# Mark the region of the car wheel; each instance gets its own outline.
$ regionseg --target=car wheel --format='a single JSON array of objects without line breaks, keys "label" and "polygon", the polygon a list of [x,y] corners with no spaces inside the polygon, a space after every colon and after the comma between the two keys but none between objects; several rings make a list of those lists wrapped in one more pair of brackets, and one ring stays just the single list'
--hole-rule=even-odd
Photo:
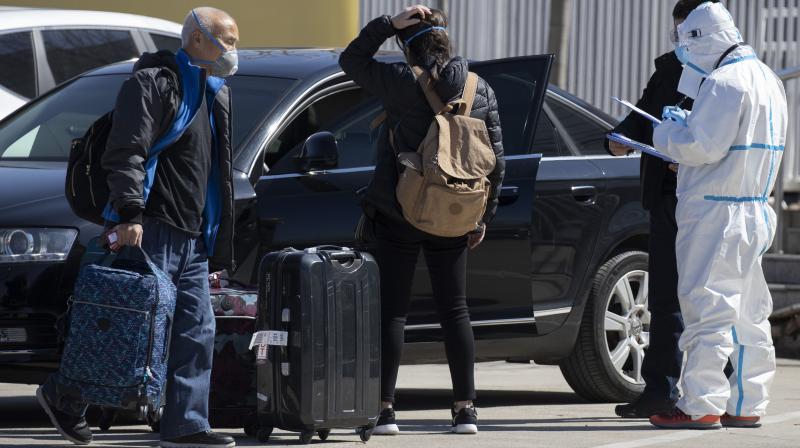
[{"label": "car wheel", "polygon": [[648,256],[645,252],[632,251],[620,254],[607,261],[597,272],[590,295],[587,301],[576,344],[571,355],[560,364],[563,375],[574,391],[588,400],[599,402],[631,402],[643,392],[642,366],[646,349],[649,345],[650,314],[648,308]]}]

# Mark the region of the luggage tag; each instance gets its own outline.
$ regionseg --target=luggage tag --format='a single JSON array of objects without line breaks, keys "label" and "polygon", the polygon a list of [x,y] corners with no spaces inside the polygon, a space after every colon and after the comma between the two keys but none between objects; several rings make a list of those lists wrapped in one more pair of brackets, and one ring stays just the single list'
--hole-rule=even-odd
[{"label": "luggage tag", "polygon": [[280,331],[260,331],[253,334],[249,346],[249,350],[253,350],[253,347],[257,347],[256,358],[257,361],[262,361],[267,359],[269,346],[288,346],[288,332]]}]

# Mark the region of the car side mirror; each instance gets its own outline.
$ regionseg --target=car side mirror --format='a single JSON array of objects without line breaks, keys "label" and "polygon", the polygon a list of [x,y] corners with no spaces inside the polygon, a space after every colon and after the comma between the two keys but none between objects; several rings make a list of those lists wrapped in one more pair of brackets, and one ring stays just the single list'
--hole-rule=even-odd
[{"label": "car side mirror", "polygon": [[301,169],[307,172],[335,168],[338,164],[338,146],[335,136],[329,132],[325,131],[316,133],[308,137],[304,144],[298,159]]}]

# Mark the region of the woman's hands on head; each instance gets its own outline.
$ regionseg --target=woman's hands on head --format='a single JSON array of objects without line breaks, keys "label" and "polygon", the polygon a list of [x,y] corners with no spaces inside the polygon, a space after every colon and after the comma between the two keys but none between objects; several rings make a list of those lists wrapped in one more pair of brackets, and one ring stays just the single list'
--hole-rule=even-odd
[{"label": "woman's hands on head", "polygon": [[417,14],[424,18],[425,16],[433,14],[429,8],[422,5],[415,5],[407,8],[403,11],[391,18],[391,23],[396,30],[401,30],[421,22],[420,18],[411,18]]}]

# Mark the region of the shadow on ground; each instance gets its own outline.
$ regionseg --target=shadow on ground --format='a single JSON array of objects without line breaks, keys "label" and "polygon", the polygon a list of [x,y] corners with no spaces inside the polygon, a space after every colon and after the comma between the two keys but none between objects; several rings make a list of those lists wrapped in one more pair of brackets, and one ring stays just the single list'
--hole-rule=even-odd
[{"label": "shadow on ground", "polygon": [[[576,394],[569,392],[548,392],[501,390],[478,390],[476,404],[480,408],[512,406],[578,405],[590,403]],[[441,408],[449,409],[453,398],[451,390],[437,389],[399,389],[396,393],[396,402],[398,410],[429,410]]]},{"label": "shadow on ground", "polygon": [[[40,408],[34,396],[0,397],[0,437],[9,440],[19,439],[21,445],[39,448],[53,446],[63,440],[50,426],[48,418]],[[426,410],[442,409],[442,419],[419,419],[402,421],[402,430],[410,434],[444,434],[449,426],[449,409],[452,398],[452,391],[441,389],[399,389],[397,393],[397,406],[399,411]],[[648,425],[633,424],[627,427],[601,425],[605,421],[612,423],[620,420],[601,418],[563,418],[556,413],[550,419],[481,420],[481,432],[512,431],[555,432],[582,430],[592,431],[649,429]],[[477,405],[481,408],[508,406],[541,406],[552,405],[575,406],[585,404],[585,400],[573,393],[499,390],[480,390]],[[137,448],[157,445],[158,435],[150,432],[146,426],[131,416],[121,415],[111,430],[104,432],[96,431],[93,446],[118,448],[125,447]],[[271,439],[271,443],[281,445],[294,445],[300,443],[296,435],[288,433],[275,433]],[[336,431],[330,436],[329,443],[341,442],[352,443],[355,435],[346,431]],[[255,439],[241,437],[236,440],[239,446],[261,446]],[[98,409],[91,409],[88,418],[94,429],[99,415]]]}]

